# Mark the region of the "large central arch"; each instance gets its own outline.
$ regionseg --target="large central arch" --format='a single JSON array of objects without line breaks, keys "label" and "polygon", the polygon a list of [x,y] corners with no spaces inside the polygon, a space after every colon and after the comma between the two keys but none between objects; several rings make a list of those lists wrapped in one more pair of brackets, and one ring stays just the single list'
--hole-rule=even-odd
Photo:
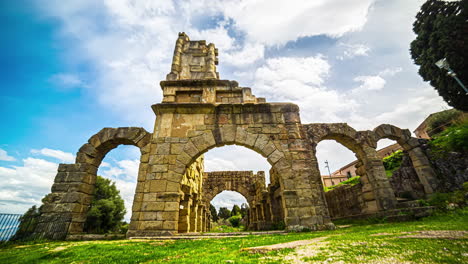
[{"label": "large central arch", "polygon": [[[163,190],[154,194],[148,193],[137,194],[133,215],[139,215],[139,220],[133,221],[128,236],[140,236],[177,233],[178,227],[178,214],[168,212],[176,212],[180,206],[181,187],[180,183],[187,169],[195,160],[210,149],[233,144],[240,145],[255,151],[265,157],[277,173],[280,185],[285,224],[289,228],[323,229],[332,226],[326,206],[318,168],[310,150],[310,145],[300,123],[299,110],[297,105],[278,103],[220,105],[210,104],[163,104],[152,105],[156,115],[155,133],[151,141],[151,149],[153,153],[150,157],[146,175],[152,178],[145,180],[147,185],[161,185]],[[166,218],[149,210],[143,210],[153,205],[164,210]]]}]

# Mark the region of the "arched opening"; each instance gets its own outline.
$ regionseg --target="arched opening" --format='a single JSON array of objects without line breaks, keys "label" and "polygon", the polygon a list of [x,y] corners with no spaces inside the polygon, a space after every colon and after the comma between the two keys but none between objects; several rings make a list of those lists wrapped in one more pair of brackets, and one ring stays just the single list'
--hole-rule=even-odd
[{"label": "arched opening", "polygon": [[[220,206],[216,206],[218,211],[222,204],[232,208],[237,197],[237,206],[241,207],[243,203],[248,204],[251,210],[258,210],[254,221],[251,221],[252,213],[244,219],[247,229],[264,229],[272,223],[271,204],[268,199],[267,181],[270,182],[269,172],[271,167],[270,163],[263,157],[254,151],[241,146],[230,145],[211,149],[199,156],[185,171],[180,190],[183,194],[180,203],[178,226],[178,233],[208,231],[213,224],[209,220],[214,218],[210,211],[211,202],[213,201]],[[243,199],[238,196],[232,195],[236,191]]]},{"label": "arched opening", "polygon": [[250,206],[245,196],[238,192],[225,190],[216,195],[209,203],[210,205],[211,219],[211,223],[209,231],[222,232],[226,230],[226,226],[230,226],[236,230],[242,231],[248,228],[249,224],[249,212]]},{"label": "arched opening", "polygon": [[[122,127],[120,128],[105,128],[94,135],[79,150],[76,156],[76,162],[73,164],[60,164],[52,187],[52,191],[44,201],[43,209],[41,211],[41,215],[35,230],[36,235],[54,239],[64,239],[68,235],[82,233],[90,205],[94,195],[98,168],[107,154],[120,145],[132,145],[139,148],[140,157],[140,161],[147,160],[149,155],[149,142],[152,135],[142,128],[130,127]],[[142,164],[139,164],[139,170],[142,170]]]},{"label": "arched opening", "polygon": [[[385,177],[385,173],[381,159],[377,155],[373,141],[373,134],[369,131],[356,131],[345,123],[338,123],[334,124],[311,124],[306,126],[308,134],[314,146],[317,146],[321,141],[329,139],[336,141],[355,153],[356,159],[356,163],[352,165],[356,175],[360,175],[359,182],[355,188],[360,188],[362,191],[354,190],[350,191],[346,188],[336,188],[332,191],[325,194],[331,216],[335,218],[352,214],[368,213],[372,213],[383,210],[394,208],[396,201],[394,195],[387,178]],[[348,174],[348,170],[342,169]],[[351,176],[353,175],[351,170]]]},{"label": "arched opening", "polygon": [[316,154],[324,187],[331,188],[358,175],[356,171],[356,167],[358,160],[355,153],[341,144],[334,140],[323,140],[316,146]]},{"label": "arched opening", "polygon": [[[120,145],[107,153],[98,168],[97,175],[103,178],[96,187],[101,187],[99,199],[106,201],[98,201],[94,195],[88,212],[87,221],[85,222],[84,231],[90,233],[102,232],[125,233],[131,218],[132,208],[136,187],[141,154],[139,148],[131,145]],[[124,201],[121,205],[121,200],[117,198],[117,195],[108,189],[114,190],[113,184],[119,193],[118,196]],[[110,227],[102,221],[109,221],[109,224],[114,227],[110,230],[106,230]],[[105,181],[110,180],[110,185]],[[123,209],[125,213],[120,213]],[[99,190],[95,189],[95,193]],[[104,226],[105,230],[101,230]]]},{"label": "arched opening", "polygon": [[[435,172],[432,167],[427,156],[421,147],[421,141],[425,141],[412,137],[411,136],[411,132],[407,129],[403,129],[390,125],[383,124],[377,127],[373,130],[377,143],[378,147],[384,147],[379,154],[381,156],[388,154],[395,149],[400,149],[404,154],[402,158],[402,162],[405,162],[405,167],[407,167],[407,171],[401,170],[401,174],[394,178],[392,177],[393,181],[392,185],[396,195],[402,199],[418,199],[428,195],[432,194],[437,184],[437,180]],[[404,184],[400,181],[406,181],[402,178],[408,178],[408,181],[412,181],[412,184]],[[393,175],[392,168],[388,168],[390,171],[386,173],[389,176]],[[394,145],[387,145],[393,141]]]},{"label": "arched opening", "polygon": [[[316,155],[323,184],[329,212],[331,217],[335,218],[344,216],[361,214],[365,205],[362,197],[363,189],[363,185],[361,182],[361,178],[366,181],[367,176],[363,175],[362,162],[357,154],[339,142],[338,140],[324,140],[319,142],[316,148]],[[358,170],[359,166],[362,168]]]}]

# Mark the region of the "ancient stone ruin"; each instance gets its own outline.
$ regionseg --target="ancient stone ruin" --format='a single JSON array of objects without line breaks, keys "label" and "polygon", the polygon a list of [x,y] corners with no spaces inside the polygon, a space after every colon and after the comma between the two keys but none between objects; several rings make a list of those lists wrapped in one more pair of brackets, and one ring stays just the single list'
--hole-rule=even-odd
[{"label": "ancient stone ruin", "polygon": [[[160,83],[163,93],[163,102],[151,105],[156,117],[153,133],[137,127],[105,128],[94,135],[78,150],[75,164],[60,164],[48,200],[44,203],[35,234],[52,239],[64,239],[69,235],[81,233],[92,198],[98,167],[107,153],[121,144],[137,146],[141,151],[140,164],[132,211],[132,215],[127,237],[145,237],[207,231],[210,227],[209,202],[222,190],[234,190],[244,195],[250,206],[248,226],[253,230],[269,229],[275,223],[283,222],[287,230],[318,230],[334,228],[330,212],[333,217],[386,211],[395,208],[397,202],[381,161],[376,152],[377,141],[382,138],[389,138],[397,141],[410,156],[418,176],[426,194],[432,194],[435,182],[435,174],[421,148],[418,139],[411,137],[410,132],[390,125],[381,125],[371,131],[356,131],[345,123],[331,124],[301,124],[298,105],[290,103],[269,103],[263,98],[254,97],[250,88],[239,86],[237,82],[220,79],[216,70],[218,51],[213,44],[202,41],[191,41],[186,34],[180,33],[176,42],[170,74]],[[316,144],[325,139],[333,139],[347,147],[356,154],[361,182],[352,193],[345,191],[330,193],[325,196],[315,153]],[[255,151],[265,157],[271,165],[270,184],[265,186],[265,172],[203,172],[203,154],[212,148],[233,144],[243,146]]]}]

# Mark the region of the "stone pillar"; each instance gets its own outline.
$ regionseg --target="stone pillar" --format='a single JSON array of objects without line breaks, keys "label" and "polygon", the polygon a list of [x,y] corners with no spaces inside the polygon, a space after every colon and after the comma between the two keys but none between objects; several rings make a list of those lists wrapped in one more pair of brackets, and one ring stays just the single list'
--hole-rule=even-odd
[{"label": "stone pillar", "polygon": [[190,199],[191,198],[187,197],[180,203],[179,217],[178,230],[179,233],[184,233],[189,232],[190,228],[190,212],[191,204]]},{"label": "stone pillar", "polygon": [[198,221],[198,202],[194,201],[194,203],[192,204],[190,212],[191,212],[190,217],[190,232],[197,232],[198,230],[197,228],[198,224],[197,219]]},{"label": "stone pillar", "polygon": [[74,234],[83,232],[84,223],[86,219],[86,215],[92,199],[92,195],[96,178],[97,167],[90,164],[76,163],[78,164],[60,164],[58,168],[58,172],[51,190],[52,192],[48,197],[41,209],[41,215],[38,220],[38,224],[34,232],[33,236],[38,238],[61,239],[65,239],[68,234]]},{"label": "stone pillar", "polygon": [[263,205],[265,219],[264,222],[265,229],[269,229],[270,228],[272,224],[271,213],[271,207],[269,203],[264,202]]},{"label": "stone pillar", "polygon": [[[385,170],[383,166],[382,160],[376,155],[376,157],[370,157],[365,161],[364,165],[366,169],[366,176],[361,181],[363,184],[363,200],[365,201],[366,205],[364,212],[366,213],[378,211],[387,210],[395,208],[397,202],[395,197],[394,192],[386,175]],[[372,191],[369,191],[368,188],[372,188]]]},{"label": "stone pillar", "polygon": [[420,147],[416,147],[408,151],[410,157],[419,180],[423,186],[426,196],[432,194],[437,185],[437,181],[436,174],[431,165],[429,160]]},{"label": "stone pillar", "polygon": [[197,218],[197,232],[202,232],[203,228],[202,230],[203,224],[203,217],[204,207],[203,205],[199,205],[198,207]]}]

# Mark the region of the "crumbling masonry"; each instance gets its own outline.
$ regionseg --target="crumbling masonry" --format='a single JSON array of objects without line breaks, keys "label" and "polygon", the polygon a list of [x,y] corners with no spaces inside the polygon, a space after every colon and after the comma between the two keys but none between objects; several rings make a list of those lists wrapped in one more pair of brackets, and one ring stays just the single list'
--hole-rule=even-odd
[{"label": "crumbling masonry", "polygon": [[[236,81],[221,80],[216,70],[218,51],[212,43],[207,45],[205,41],[191,41],[185,33],[180,33],[176,42],[171,71],[161,83],[163,102],[151,106],[156,116],[154,130],[151,134],[142,128],[104,128],[79,149],[75,164],[60,164],[49,198],[42,207],[40,221],[34,233],[52,239],[64,239],[67,235],[81,233],[93,194],[98,167],[107,153],[121,144],[137,146],[141,152],[140,164],[132,211],[131,221],[127,237],[143,237],[207,231],[210,226],[209,203],[213,197],[223,190],[234,190],[244,195],[250,204],[249,227],[258,230],[270,228],[272,224],[282,222],[288,230],[311,229],[309,230],[334,229],[330,216],[315,155],[315,147],[321,140],[333,139],[355,152],[358,159],[358,171],[362,181],[358,205],[352,212],[366,213],[389,210],[395,207],[396,199],[384,171],[383,165],[375,150],[377,141],[382,138],[389,138],[397,141],[409,153],[427,195],[433,191],[435,175],[420,147],[417,139],[411,137],[409,132],[390,125],[382,125],[371,131],[357,131],[345,124],[301,124],[298,106],[291,103],[267,103],[265,99],[255,97],[250,88],[240,87]],[[269,186],[265,186],[264,172],[218,172],[204,173],[203,168],[203,154],[213,148],[231,144],[240,145],[255,151],[267,159],[271,166]]]}]

